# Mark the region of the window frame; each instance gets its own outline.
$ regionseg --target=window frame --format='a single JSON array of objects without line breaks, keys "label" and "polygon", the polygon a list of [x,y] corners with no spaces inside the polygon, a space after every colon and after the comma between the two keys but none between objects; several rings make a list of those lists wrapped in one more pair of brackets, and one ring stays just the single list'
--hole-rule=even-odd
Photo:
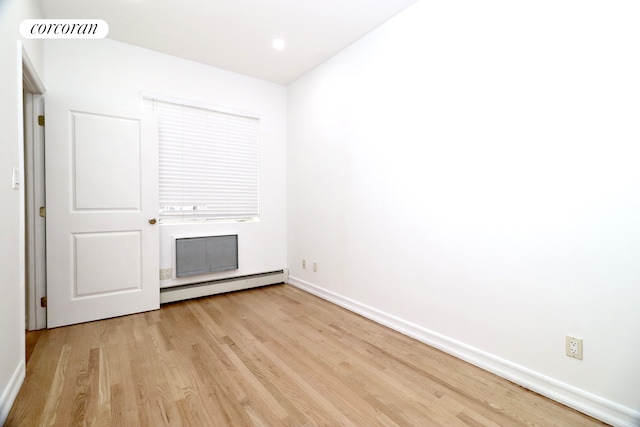
[{"label": "window frame", "polygon": [[[255,151],[248,159],[255,162],[247,169],[242,168],[235,170],[233,176],[237,179],[238,174],[253,168],[251,182],[254,186],[250,192],[254,196],[246,198],[252,202],[255,209],[248,209],[244,213],[228,214],[215,213],[215,209],[195,212],[185,209],[179,209],[185,205],[175,205],[180,213],[172,214],[167,214],[167,210],[162,209],[162,193],[158,211],[160,222],[177,223],[202,222],[250,222],[259,221],[260,215],[260,164],[261,157],[260,153],[261,147],[261,119],[260,114],[189,100],[144,92],[141,95],[141,108],[156,111],[157,103],[183,108],[199,110],[205,114],[219,115],[228,118],[238,118],[247,121],[255,121],[255,127],[249,130],[255,134],[254,147],[249,147]],[[161,125],[159,117],[158,124],[158,152],[162,153]],[[162,159],[158,163],[159,173],[158,190],[161,194],[161,184],[160,180],[163,176],[161,168]],[[218,205],[218,209],[224,213],[225,208]],[[220,198],[212,204],[220,203]],[[231,145],[228,139],[224,144]]]}]

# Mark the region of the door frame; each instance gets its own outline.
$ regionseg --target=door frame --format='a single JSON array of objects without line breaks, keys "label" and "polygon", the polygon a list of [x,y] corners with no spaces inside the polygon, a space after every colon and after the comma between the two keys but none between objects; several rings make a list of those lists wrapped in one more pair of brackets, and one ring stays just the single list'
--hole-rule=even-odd
[{"label": "door frame", "polygon": [[46,264],[45,219],[40,217],[39,208],[45,206],[44,133],[44,128],[38,124],[38,115],[44,115],[44,99],[45,87],[23,46],[22,56],[24,147],[24,163],[23,167],[25,184],[24,189],[25,211],[25,282],[26,324],[27,330],[36,330],[46,328],[46,308],[41,306],[41,298],[46,296]]}]

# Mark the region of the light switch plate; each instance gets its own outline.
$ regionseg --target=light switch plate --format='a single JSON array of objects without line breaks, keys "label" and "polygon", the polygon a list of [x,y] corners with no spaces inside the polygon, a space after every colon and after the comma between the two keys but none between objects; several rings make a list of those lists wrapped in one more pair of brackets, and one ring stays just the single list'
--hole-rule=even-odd
[{"label": "light switch plate", "polygon": [[12,189],[18,189],[20,188],[21,180],[20,171],[17,167],[13,167],[12,172]]}]

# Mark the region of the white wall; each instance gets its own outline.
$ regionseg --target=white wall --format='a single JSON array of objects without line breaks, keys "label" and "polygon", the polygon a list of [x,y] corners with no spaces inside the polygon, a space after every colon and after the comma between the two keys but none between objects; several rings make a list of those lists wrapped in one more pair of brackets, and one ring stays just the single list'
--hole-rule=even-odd
[{"label": "white wall", "polygon": [[[291,85],[288,92],[288,252],[291,282],[399,327],[477,363],[545,392],[594,414],[619,424],[640,422],[640,162],[640,8],[636,1],[546,1],[526,3],[494,0],[480,2],[421,1]],[[565,357],[565,334],[584,338],[584,361]],[[317,274],[308,266],[317,261]]]},{"label": "white wall", "polygon": [[12,190],[12,171],[15,166],[23,171],[22,80],[21,48],[18,43],[22,44],[41,77],[43,72],[42,42],[22,40],[17,29],[23,19],[40,17],[39,11],[34,1],[20,0],[5,0],[0,3],[0,130],[0,207],[0,279],[0,354],[0,425],[3,424],[24,377],[25,371],[25,283],[24,194],[22,189]]},{"label": "white wall", "polygon": [[260,114],[261,120],[260,221],[251,223],[165,224],[160,225],[160,269],[172,268],[171,234],[214,234],[237,232],[239,236],[239,270],[184,279],[162,280],[161,287],[191,282],[278,270],[286,268],[286,87],[110,40],[47,40],[45,56],[47,70],[45,82],[48,96],[63,96],[81,99],[108,100],[135,107],[139,106],[141,92],[150,92]]}]

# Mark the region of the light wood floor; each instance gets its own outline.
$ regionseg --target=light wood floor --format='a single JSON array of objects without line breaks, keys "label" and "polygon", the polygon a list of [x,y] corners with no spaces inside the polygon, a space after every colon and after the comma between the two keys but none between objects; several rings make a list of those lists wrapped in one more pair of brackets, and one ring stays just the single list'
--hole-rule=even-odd
[{"label": "light wood floor", "polygon": [[605,425],[563,406],[288,285],[278,285],[166,305],[162,310],[39,332],[27,366],[27,376],[5,426],[74,425],[135,426],[282,426],[412,426],[592,426]]}]

